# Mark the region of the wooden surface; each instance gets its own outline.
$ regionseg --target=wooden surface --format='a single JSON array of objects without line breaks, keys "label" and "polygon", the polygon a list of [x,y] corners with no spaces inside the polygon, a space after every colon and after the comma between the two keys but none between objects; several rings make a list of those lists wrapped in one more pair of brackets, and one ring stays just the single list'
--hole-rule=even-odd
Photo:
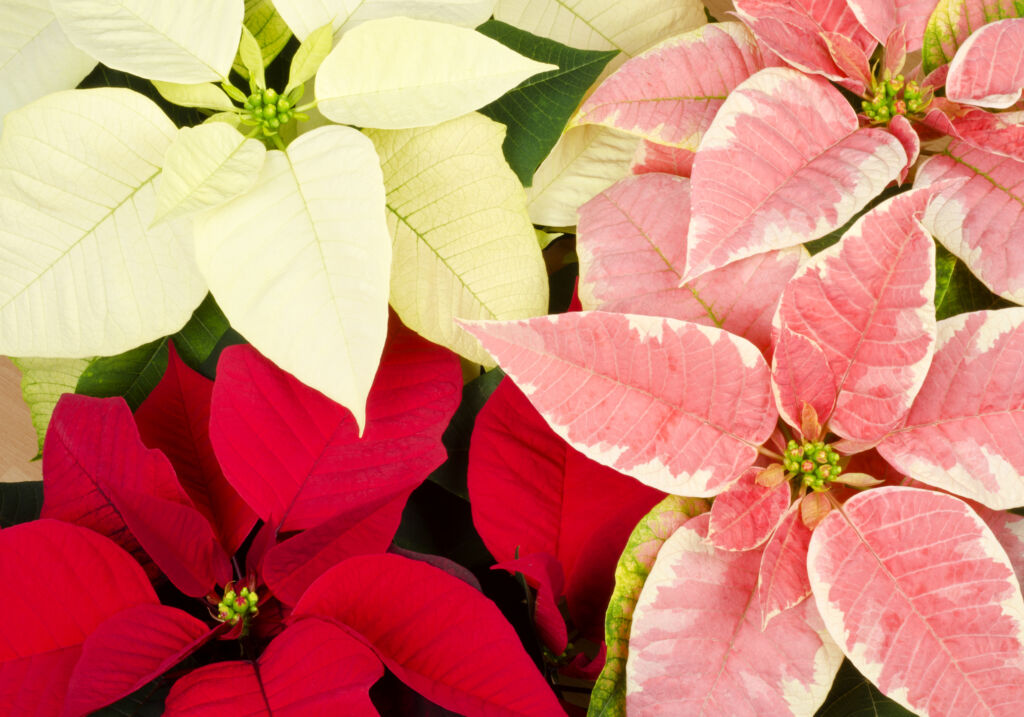
[{"label": "wooden surface", "polygon": [[0,357],[0,482],[14,482],[32,480],[41,480],[41,461],[32,462],[30,459],[37,453],[37,441],[28,410],[21,397],[20,386],[21,374],[12,362],[5,357]]}]

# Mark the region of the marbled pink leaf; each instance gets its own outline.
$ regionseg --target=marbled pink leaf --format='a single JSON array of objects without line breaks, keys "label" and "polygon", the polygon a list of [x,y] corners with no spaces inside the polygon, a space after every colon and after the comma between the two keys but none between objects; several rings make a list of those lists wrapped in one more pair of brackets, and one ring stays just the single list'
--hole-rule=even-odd
[{"label": "marbled pink leaf", "polygon": [[[634,134],[651,141],[695,151],[704,132],[729,92],[749,76],[766,66],[754,39],[743,25],[737,22],[723,22],[704,26],[668,39],[626,62],[603,82],[584,102],[570,126],[585,124],[600,124]],[[714,66],[715,72],[706,71],[708,66]]]},{"label": "marbled pink leaf", "polygon": [[973,32],[958,49],[950,65],[946,83],[946,97],[952,101],[992,108],[1003,109],[1010,107],[1021,97],[1021,89],[1024,84],[1024,19],[1006,19],[984,25]]},{"label": "marbled pink leaf", "polygon": [[638,145],[633,161],[631,172],[636,175],[648,173],[665,173],[683,177],[689,177],[692,171],[692,167],[695,156],[695,152],[691,150],[663,145],[645,140]]},{"label": "marbled pink leaf", "polygon": [[770,535],[790,505],[790,486],[786,480],[769,489],[754,481],[763,468],[755,466],[748,469],[724,492],[717,496],[712,506],[708,535],[709,541],[718,548],[734,551],[750,550],[762,544]]},{"label": "marbled pink leaf", "polygon": [[977,149],[963,142],[952,140],[942,153],[928,158],[918,170],[914,186],[926,186],[943,179],[966,178],[966,183],[954,192],[946,193],[934,203],[928,214],[929,230],[952,253],[965,262],[974,274],[992,291],[1017,303],[1024,303],[1024,254],[1021,250],[1020,238],[1024,230],[1024,162]]},{"label": "marbled pink leaf", "polygon": [[844,79],[836,81],[847,89],[863,97],[872,83],[873,74],[871,70],[869,56],[857,43],[845,35],[832,32],[823,32],[819,35],[825,42],[831,56]]},{"label": "marbled pink leaf", "polygon": [[936,492],[905,487],[882,487],[863,492],[847,501],[841,511],[832,511],[812,534],[807,565],[816,603],[828,629],[856,667],[889,697],[919,714],[950,715],[978,714],[1017,717],[1024,709],[1024,600],[1005,553],[985,523],[960,499]]},{"label": "marbled pink leaf", "polygon": [[791,505],[763,550],[756,589],[756,596],[761,616],[762,626],[767,626],[772,618],[797,605],[812,594],[806,566],[807,551],[812,533],[805,525],[801,516],[800,501]]},{"label": "marbled pink leaf", "polygon": [[961,108],[957,114],[945,118],[950,128],[945,132],[979,149],[1024,162],[1024,112],[1008,112],[996,113],[972,107],[953,105]]},{"label": "marbled pink leaf", "polygon": [[824,31],[845,36],[866,54],[870,54],[876,43],[866,29],[861,26],[854,14],[843,0],[734,0],[738,14],[752,29],[758,39],[794,67],[804,71],[823,75],[834,80],[841,80],[846,76],[833,60],[826,42],[821,36]]},{"label": "marbled pink leaf", "polygon": [[907,161],[901,142],[883,129],[858,127],[858,117],[848,101],[823,79],[808,77],[792,69],[768,68],[751,77],[732,92],[708,129],[696,158],[692,175],[693,218],[689,226],[685,282],[715,268],[760,252],[794,246],[823,235],[841,226],[897,176]]},{"label": "marbled pink leaf", "polygon": [[118,612],[103,623],[85,640],[80,657],[71,676],[62,717],[77,717],[88,714],[131,693],[157,678],[206,642],[214,633],[206,624],[179,609],[164,605],[142,604]]},{"label": "marbled pink leaf", "polygon": [[905,182],[910,170],[916,162],[920,154],[920,136],[904,115],[897,115],[889,121],[888,129],[900,142],[907,156],[907,161],[900,173],[898,180],[901,184]]},{"label": "marbled pink leaf", "polygon": [[1024,342],[1024,308],[1015,307],[996,311],[982,311],[957,315],[939,322],[937,347],[928,375],[904,423],[883,439],[877,451],[898,469],[918,480],[974,500],[997,510],[1024,505],[1024,442],[1020,439],[1024,428],[1024,381],[1020,380]]},{"label": "marbled pink leaf", "polygon": [[973,501],[967,501],[971,507],[986,524],[1006,552],[1019,584],[1024,578],[1024,517],[1008,511],[990,509]]},{"label": "marbled pink leaf", "polygon": [[768,367],[754,345],[723,330],[671,319],[599,312],[581,312],[505,322],[461,322],[519,385],[555,432],[588,457],[666,492],[703,497],[720,493],[756,459],[758,445],[770,436],[777,416],[771,399]]},{"label": "marbled pink leaf", "polygon": [[227,714],[255,717],[298,717],[302,715],[346,715],[352,717],[369,717],[378,715],[369,698],[368,690],[384,673],[381,663],[371,650],[338,626],[326,620],[306,618],[288,627],[269,644],[259,659],[213,663],[190,672],[175,683],[166,701],[167,716],[220,717]]},{"label": "marbled pink leaf", "polygon": [[797,430],[801,430],[803,405],[807,403],[815,409],[820,423],[827,422],[835,402],[837,382],[824,351],[815,341],[784,326],[780,328],[772,356],[772,380],[776,406],[783,420]]},{"label": "marbled pink leaf", "polygon": [[936,0],[848,0],[847,4],[860,22],[879,42],[885,43],[892,32],[901,26],[905,26],[905,34],[908,53],[921,49],[926,24],[936,5]]},{"label": "marbled pink leaf", "polygon": [[754,595],[762,551],[731,552],[720,550],[705,541],[708,519],[699,515],[677,530],[661,548],[633,614],[626,673],[628,714],[719,715],[734,717],[760,717],[764,715],[812,715],[825,698],[843,656],[827,634],[813,602],[807,601],[773,619],[764,631]]},{"label": "marbled pink leaf", "polygon": [[768,354],[770,344],[770,325],[780,293],[807,254],[800,247],[768,252],[716,269],[686,285],[678,286],[685,264],[687,230],[690,214],[690,185],[688,179],[664,174],[651,174],[623,179],[580,208],[576,247],[580,261],[579,291],[583,308],[673,318],[720,327],[749,340]]},{"label": "marbled pink leaf", "polygon": [[157,598],[142,568],[114,542],[92,530],[60,521],[43,519],[0,530],[0,609],[4,622],[0,650],[0,709],[4,714],[37,717],[55,717],[60,714],[72,672],[88,636],[107,619],[128,607],[157,604]]},{"label": "marbled pink leaf", "polygon": [[811,258],[786,287],[776,319],[780,327],[811,339],[823,350],[836,383],[835,410],[818,414],[822,421],[829,420],[829,429],[844,438],[868,444],[878,440],[902,420],[925,377],[933,352],[935,325],[933,298],[935,284],[934,243],[918,220],[934,191],[919,190],[899,195],[868,212],[833,246]]}]

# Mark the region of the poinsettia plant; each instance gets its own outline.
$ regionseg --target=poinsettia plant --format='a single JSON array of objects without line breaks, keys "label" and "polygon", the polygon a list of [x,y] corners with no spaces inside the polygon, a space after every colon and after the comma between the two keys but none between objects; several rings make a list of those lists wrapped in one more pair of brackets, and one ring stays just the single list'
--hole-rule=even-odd
[{"label": "poinsettia plant", "polygon": [[[205,110],[209,117],[198,126],[178,128],[151,99],[127,88],[58,91],[6,114],[0,145],[0,200],[7,223],[1,244],[6,255],[20,257],[19,271],[3,272],[0,306],[4,328],[0,354],[70,359],[116,354],[180,329],[210,290],[233,327],[281,367],[351,408],[359,423],[386,334],[388,302],[419,332],[481,361],[451,322],[451,316],[534,316],[546,308],[546,283],[539,248],[526,214],[523,192],[501,155],[501,126],[471,112],[496,99],[528,77],[558,66],[529,59],[471,28],[490,16],[493,2],[358,3],[351,8],[288,0],[274,4],[275,33],[263,7],[252,7],[247,23],[244,0],[177,3],[173,11],[151,3],[54,1],[24,19],[62,33],[66,42],[109,67],[152,81],[166,101]],[[280,49],[290,27],[299,38],[283,88],[267,86],[264,67]],[[495,251],[503,257],[501,273],[480,271]],[[246,78],[236,85],[228,75],[234,68]],[[432,168],[425,177],[418,161]],[[102,279],[104,292],[91,290]]]},{"label": "poinsettia plant", "polygon": [[[741,696],[755,713],[811,714],[823,702],[843,653],[885,693],[916,712],[1021,707],[1017,678],[1024,668],[1020,630],[1024,606],[1013,565],[985,519],[991,523],[1019,563],[1021,552],[1015,517],[993,510],[1021,505],[1022,468],[1017,435],[1019,348],[1024,318],[1017,309],[968,313],[935,323],[935,248],[928,232],[957,188],[947,183],[897,196],[866,214],[832,247],[809,260],[786,283],[771,326],[770,365],[754,343],[711,324],[712,305],[701,322],[598,311],[513,322],[467,324],[558,433],[586,455],[672,494],[716,497],[709,515],[690,521],[662,546],[633,615],[626,672],[627,710],[641,712],[671,703],[680,712],[732,710]],[[663,180],[652,174],[630,182],[653,191],[615,205],[645,239],[665,237],[666,212],[647,215],[647,201]],[[629,290],[639,306],[654,283],[631,266],[613,274],[583,275],[597,297]],[[610,223],[593,228],[591,252],[613,256],[623,245]],[[889,484],[848,495],[903,474],[940,491]],[[648,248],[663,257],[655,277],[688,274],[663,259],[680,253]],[[692,282],[674,291],[700,297]],[[686,216],[693,208],[675,201],[677,215]],[[944,491],[980,502],[975,509]],[[879,472],[880,455],[891,465]]]},{"label": "poinsettia plant", "polygon": [[[12,627],[0,659],[0,705],[15,713],[80,715],[163,685],[167,714],[254,712],[533,714],[838,714],[851,676],[868,698],[924,714],[1019,714],[1024,663],[1024,522],[1006,509],[1024,506],[1020,372],[1024,286],[1019,250],[1024,19],[1010,2],[749,0],[702,5],[694,0],[363,0],[227,0],[158,4],[124,0],[27,0],[0,12],[18,31],[0,36],[3,132],[0,136],[0,353],[16,354],[40,437],[46,496],[29,522],[0,530],[0,609]],[[579,258],[578,311],[549,316],[548,268]],[[431,531],[427,553],[474,552],[464,564],[406,549],[415,530]],[[509,600],[487,588],[491,577],[520,590]],[[564,270],[549,279],[564,294]]]},{"label": "poinsettia plant", "polygon": [[[41,518],[0,532],[0,570],[6,583],[0,601],[11,621],[0,666],[0,694],[9,713],[83,715],[169,674],[166,714],[214,714],[227,702],[268,714],[314,706],[329,713],[376,714],[367,691],[388,670],[434,702],[462,713],[500,712],[543,715],[558,713],[558,702],[499,610],[472,585],[419,559],[386,553],[410,492],[445,458],[440,436],[459,400],[461,380],[456,357],[394,322],[367,408],[367,424],[361,438],[351,412],[277,368],[248,345],[233,346],[222,352],[216,383],[188,369],[173,351],[164,379],[133,416],[122,399],[66,395],[55,409],[44,453],[44,501]],[[202,664],[216,653],[216,641],[237,640],[244,658]],[[262,523],[254,538],[246,539],[258,520]],[[190,657],[195,670],[179,665]]]}]

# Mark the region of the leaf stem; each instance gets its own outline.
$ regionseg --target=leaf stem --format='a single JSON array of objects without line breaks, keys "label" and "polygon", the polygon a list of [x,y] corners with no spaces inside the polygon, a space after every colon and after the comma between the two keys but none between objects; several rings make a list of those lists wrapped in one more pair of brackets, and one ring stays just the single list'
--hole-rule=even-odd
[{"label": "leaf stem", "polygon": [[781,462],[784,460],[783,456],[763,446],[757,446],[756,449],[760,454],[770,458],[776,461]]}]

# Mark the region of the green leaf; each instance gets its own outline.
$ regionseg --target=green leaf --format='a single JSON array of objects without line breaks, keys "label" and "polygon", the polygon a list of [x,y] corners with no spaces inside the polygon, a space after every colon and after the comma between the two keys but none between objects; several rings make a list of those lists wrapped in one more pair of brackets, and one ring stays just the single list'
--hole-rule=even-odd
[{"label": "green leaf", "polygon": [[958,259],[940,244],[936,241],[936,281],[935,298],[936,318],[940,320],[958,314],[972,311],[1005,308],[1014,304],[990,292],[971,272],[964,262]]},{"label": "green leaf", "polygon": [[[273,60],[284,48],[292,36],[291,30],[278,13],[270,0],[245,0],[244,25],[255,38],[260,48],[264,67],[268,66]],[[241,75],[245,76],[243,72],[244,68],[237,59],[233,69]]]},{"label": "green leaf", "polygon": [[506,125],[508,129],[503,146],[504,155],[524,186],[529,186],[535,171],[554,146],[572,113],[579,104],[587,90],[618,51],[591,51],[574,49],[554,41],[534,35],[497,20],[491,20],[478,27],[477,31],[499,42],[518,53],[536,61],[559,65],[556,69],[529,78],[494,102],[482,108],[481,113]]},{"label": "green leaf", "polygon": [[90,717],[159,717],[164,714],[164,704],[171,687],[172,681],[163,677],[158,678],[118,701],[92,713]]},{"label": "green leaf", "polygon": [[208,296],[181,330],[172,336],[159,339],[116,356],[96,358],[90,362],[81,375],[75,387],[76,393],[97,397],[123,396],[133,411],[137,408],[162,378],[168,361],[167,340],[172,339],[183,360],[191,367],[197,370],[212,351],[228,327],[228,322],[212,297]]},{"label": "green leaf", "polygon": [[152,82],[105,66],[100,64],[78,84],[77,89],[87,89],[101,87],[119,87],[129,89],[139,93],[154,101],[173,122],[178,127],[193,126],[202,122],[205,115],[196,108],[182,106],[169,101],[163,97]]},{"label": "green leaf", "polygon": [[179,106],[206,108],[224,111],[230,111],[235,108],[227,94],[222,89],[211,83],[185,84],[166,82],[154,80],[153,85],[164,99]]},{"label": "green leaf", "polygon": [[815,717],[912,717],[913,713],[883,695],[871,682],[861,675],[848,660],[844,660],[822,707],[816,712]]},{"label": "green leaf", "polygon": [[62,359],[24,357],[11,359],[22,373],[21,388],[23,399],[30,409],[31,419],[37,435],[39,455],[37,457],[41,456],[46,431],[55,406],[61,395],[65,393],[73,393],[80,377],[93,359],[88,358],[76,359]]},{"label": "green leaf", "polygon": [[261,89],[266,89],[266,85],[262,52],[259,43],[249,29],[243,23],[238,51],[238,59],[246,71],[241,74],[257,87]]},{"label": "green leaf", "polygon": [[442,439],[448,456],[445,462],[429,475],[429,479],[465,500],[469,499],[466,481],[468,466],[468,455],[471,436],[477,415],[505,375],[501,368],[495,368],[464,385],[460,404],[444,433]]},{"label": "green leaf", "polygon": [[301,44],[291,60],[288,84],[282,94],[287,94],[294,88],[302,84],[315,75],[320,65],[330,52],[332,48],[333,36],[333,29],[331,23],[327,23],[311,33]]},{"label": "green leaf", "polygon": [[923,39],[922,56],[923,67],[926,74],[951,61],[960,45],[965,41],[970,34],[985,24],[999,20],[1024,16],[1024,0],[938,0],[926,26]]},{"label": "green leaf", "polygon": [[662,544],[685,522],[709,509],[709,503],[702,499],[670,495],[659,503],[640,521],[628,540],[615,571],[615,588],[610,599],[605,621],[606,661],[592,691],[587,717],[626,717],[625,702],[626,693],[625,670],[633,612],[642,589]]},{"label": "green leaf", "polygon": [[547,275],[541,251],[526,211],[525,192],[501,154],[504,126],[473,112],[433,127],[400,131],[367,130],[379,153],[387,191],[388,224],[393,238],[394,257],[391,269],[390,301],[403,323],[429,340],[445,346],[479,364],[492,365],[493,361],[474,338],[454,324],[454,319],[517,319],[544,314],[548,303]]},{"label": "green leaf", "polygon": [[43,481],[25,481],[27,482],[4,483],[0,482],[0,527],[5,528],[22,523],[28,522],[39,518],[43,500]]}]

